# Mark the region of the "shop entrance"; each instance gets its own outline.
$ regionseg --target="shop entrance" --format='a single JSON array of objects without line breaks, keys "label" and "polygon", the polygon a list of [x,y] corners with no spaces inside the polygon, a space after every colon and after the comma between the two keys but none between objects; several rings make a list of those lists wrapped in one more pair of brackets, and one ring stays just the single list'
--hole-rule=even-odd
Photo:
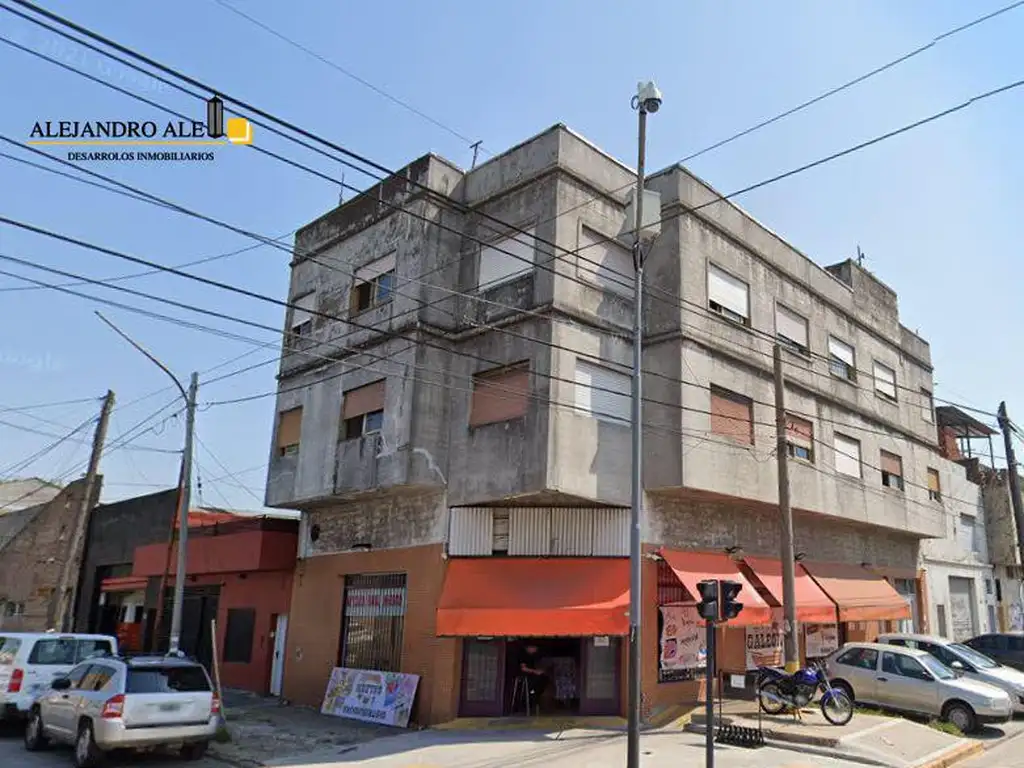
[{"label": "shop entrance", "polygon": [[620,680],[621,657],[619,637],[538,638],[466,638],[463,643],[463,656],[460,716],[526,716],[528,690],[531,715],[615,715],[620,713]]}]

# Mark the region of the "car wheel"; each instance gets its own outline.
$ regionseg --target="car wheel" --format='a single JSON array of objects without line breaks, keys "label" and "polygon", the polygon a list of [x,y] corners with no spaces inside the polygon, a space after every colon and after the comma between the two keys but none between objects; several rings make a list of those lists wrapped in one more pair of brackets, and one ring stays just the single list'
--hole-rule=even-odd
[{"label": "car wheel", "polygon": [[73,761],[76,768],[99,768],[102,764],[104,755],[95,742],[92,724],[85,720],[79,728],[74,750]]},{"label": "car wheel", "polygon": [[855,703],[856,701],[852,687],[844,681],[837,682],[831,682],[830,684],[832,688],[843,692],[851,702]]},{"label": "car wheel", "polygon": [[183,759],[192,761],[201,759],[206,754],[209,744],[208,742],[204,741],[185,745],[180,749],[180,754]]},{"label": "car wheel", "polygon": [[977,718],[972,708],[967,704],[960,702],[952,702],[945,707],[943,713],[943,719],[956,727],[963,733],[973,733],[977,728]]},{"label": "car wheel", "polygon": [[45,736],[40,712],[38,708],[34,708],[31,712],[24,733],[24,745],[27,751],[38,751],[44,748],[49,744]]}]

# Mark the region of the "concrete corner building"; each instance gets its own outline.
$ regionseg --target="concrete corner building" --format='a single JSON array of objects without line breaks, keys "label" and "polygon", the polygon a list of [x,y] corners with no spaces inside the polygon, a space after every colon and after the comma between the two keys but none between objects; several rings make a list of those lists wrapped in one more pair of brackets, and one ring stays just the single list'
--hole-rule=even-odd
[{"label": "concrete corner building", "polygon": [[[334,666],[420,674],[414,720],[428,725],[461,716],[504,716],[526,709],[600,715],[624,714],[629,595],[630,383],[633,270],[626,210],[636,173],[564,126],[559,124],[467,172],[430,154],[301,229],[296,236],[266,504],[303,511],[283,678],[286,698],[318,705]],[[692,606],[702,578],[740,580],[745,611],[718,638],[718,663],[732,685],[743,687],[747,672],[779,652],[781,577],[772,352],[776,340],[785,346],[787,433],[797,558],[797,592],[802,654],[820,656],[844,640],[870,639],[881,630],[922,623],[921,541],[946,535],[944,501],[928,489],[939,460],[929,344],[900,324],[896,293],[853,260],[822,267],[684,169],[675,165],[648,178],[647,188],[661,192],[662,231],[647,259],[644,350],[643,703],[645,716],[701,696],[702,655]],[[547,681],[537,699],[525,695],[520,665],[538,657]]]}]

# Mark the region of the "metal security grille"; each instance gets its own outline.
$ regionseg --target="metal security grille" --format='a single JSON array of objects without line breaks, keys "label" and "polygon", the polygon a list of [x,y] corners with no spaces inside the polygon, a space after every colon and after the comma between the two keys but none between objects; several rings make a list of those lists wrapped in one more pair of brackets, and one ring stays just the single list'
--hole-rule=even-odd
[{"label": "metal security grille", "polygon": [[349,575],[345,578],[339,666],[346,668],[396,672],[400,670],[405,611],[407,598],[406,573],[392,574],[363,574]]}]

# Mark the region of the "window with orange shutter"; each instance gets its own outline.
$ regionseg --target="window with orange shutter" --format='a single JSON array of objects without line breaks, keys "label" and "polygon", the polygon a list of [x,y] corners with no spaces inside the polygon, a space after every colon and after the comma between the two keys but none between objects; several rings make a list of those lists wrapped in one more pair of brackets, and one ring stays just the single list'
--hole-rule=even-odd
[{"label": "window with orange shutter", "polygon": [[809,462],[813,462],[814,453],[813,448],[813,426],[810,421],[786,413],[786,435],[787,451],[789,456]]},{"label": "window with orange shutter", "polygon": [[902,460],[899,456],[882,450],[880,453],[881,464],[882,484],[887,487],[902,491],[904,487]]},{"label": "window with orange shutter", "polygon": [[342,415],[342,439],[347,440],[359,438],[380,432],[383,425],[385,390],[385,380],[381,380],[343,392]]},{"label": "window with orange shutter", "polygon": [[746,444],[754,444],[754,439],[752,417],[752,402],[749,398],[722,388],[711,386],[711,428],[712,432]]},{"label": "window with orange shutter", "polygon": [[277,441],[278,455],[283,456],[292,455],[298,452],[301,435],[302,407],[300,406],[280,413],[278,418]]},{"label": "window with orange shutter", "polygon": [[474,375],[469,420],[469,426],[473,427],[502,422],[525,416],[528,408],[529,388],[529,367],[526,362],[479,373]]},{"label": "window with orange shutter", "polygon": [[931,468],[927,468],[928,482],[928,486],[929,498],[934,501],[941,502],[942,498],[941,495],[940,478],[938,470]]}]

